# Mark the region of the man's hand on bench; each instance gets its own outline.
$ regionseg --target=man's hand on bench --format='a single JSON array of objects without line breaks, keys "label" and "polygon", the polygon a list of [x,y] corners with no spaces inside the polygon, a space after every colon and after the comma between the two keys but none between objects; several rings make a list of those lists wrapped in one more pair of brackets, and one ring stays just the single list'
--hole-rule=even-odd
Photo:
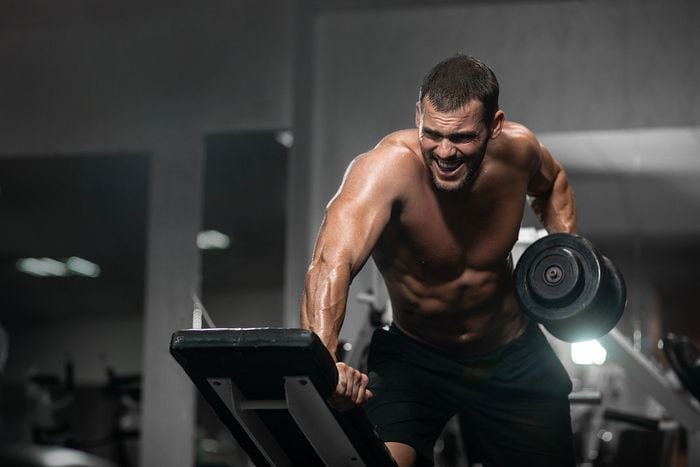
[{"label": "man's hand on bench", "polygon": [[368,376],[342,362],[337,362],[336,367],[338,371],[338,382],[335,392],[327,399],[330,406],[337,410],[347,410],[355,407],[364,405],[373,395],[371,391],[367,388],[368,380]]}]

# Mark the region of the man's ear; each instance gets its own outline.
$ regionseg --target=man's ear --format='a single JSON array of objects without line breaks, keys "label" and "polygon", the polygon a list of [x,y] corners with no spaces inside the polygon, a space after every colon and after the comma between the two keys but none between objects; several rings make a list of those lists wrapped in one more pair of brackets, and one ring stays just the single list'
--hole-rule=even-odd
[{"label": "man's ear", "polygon": [[416,128],[420,129],[421,125],[421,107],[420,102],[419,100],[416,104],[415,122]]},{"label": "man's ear", "polygon": [[502,130],[504,122],[505,116],[504,111],[498,110],[495,114],[490,126],[490,139],[494,139],[499,136]]}]

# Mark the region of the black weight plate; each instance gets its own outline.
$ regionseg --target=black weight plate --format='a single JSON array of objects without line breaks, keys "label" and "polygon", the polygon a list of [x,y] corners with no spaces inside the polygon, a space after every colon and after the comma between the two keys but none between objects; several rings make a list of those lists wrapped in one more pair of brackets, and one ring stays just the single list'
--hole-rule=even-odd
[{"label": "black weight plate", "polygon": [[527,281],[532,293],[533,298],[538,301],[541,305],[549,307],[554,306],[564,306],[572,302],[580,292],[583,285],[583,279],[577,254],[566,248],[561,248],[554,251],[545,250],[534,260],[534,264],[529,270]]},{"label": "black weight plate", "polygon": [[523,253],[515,272],[515,288],[516,298],[524,312],[534,320],[543,324],[554,336],[569,342],[573,342],[597,338],[609,332],[618,322],[624,310],[626,302],[626,289],[623,277],[611,261],[599,253],[589,241],[582,237],[570,234],[553,234],[534,243]]},{"label": "black weight plate", "polygon": [[[523,311],[534,320],[547,326],[560,321],[566,321],[576,317],[585,311],[595,299],[599,289],[601,274],[601,265],[593,246],[589,241],[577,235],[561,233],[555,233],[538,240],[528,247],[519,260],[515,270],[515,292],[516,298]],[[573,289],[564,292],[565,300],[548,300],[547,294],[541,293],[541,283],[535,278],[537,266],[545,258],[552,255],[572,256],[576,258],[578,270],[578,278]],[[558,294],[554,291],[549,295],[553,296]],[[570,292],[576,292],[572,297]]]},{"label": "black weight plate", "polygon": [[576,320],[572,320],[568,322],[558,322],[547,327],[548,331],[558,338],[570,342],[576,342],[595,339],[607,334],[619,321],[624,311],[626,303],[626,287],[622,275],[608,258],[597,253],[601,262],[602,268],[600,287],[595,300],[590,306],[586,313],[579,315]]}]

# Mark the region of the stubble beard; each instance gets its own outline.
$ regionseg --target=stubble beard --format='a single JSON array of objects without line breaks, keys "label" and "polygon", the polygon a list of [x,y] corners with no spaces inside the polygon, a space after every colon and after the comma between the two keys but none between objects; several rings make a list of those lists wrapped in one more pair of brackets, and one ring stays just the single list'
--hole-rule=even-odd
[{"label": "stubble beard", "polygon": [[428,166],[431,173],[431,177],[436,188],[441,191],[446,192],[455,192],[463,190],[472,185],[477,176],[486,152],[486,143],[478,155],[470,159],[463,159],[463,162],[468,172],[459,181],[447,182],[439,178],[433,167],[434,162],[432,153],[424,154],[425,161]]}]

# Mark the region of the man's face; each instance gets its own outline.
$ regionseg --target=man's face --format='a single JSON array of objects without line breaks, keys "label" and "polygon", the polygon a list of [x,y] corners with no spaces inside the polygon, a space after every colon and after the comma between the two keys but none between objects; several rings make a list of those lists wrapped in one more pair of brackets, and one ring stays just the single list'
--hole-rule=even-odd
[{"label": "man's face", "polygon": [[483,104],[477,100],[472,100],[460,109],[448,112],[438,112],[428,99],[424,99],[422,112],[417,108],[416,123],[419,129],[420,148],[426,164],[431,172],[435,184],[438,189],[446,191],[456,191],[469,185],[473,180],[480,166],[486,151],[488,141],[492,136],[490,128],[483,120]]}]

